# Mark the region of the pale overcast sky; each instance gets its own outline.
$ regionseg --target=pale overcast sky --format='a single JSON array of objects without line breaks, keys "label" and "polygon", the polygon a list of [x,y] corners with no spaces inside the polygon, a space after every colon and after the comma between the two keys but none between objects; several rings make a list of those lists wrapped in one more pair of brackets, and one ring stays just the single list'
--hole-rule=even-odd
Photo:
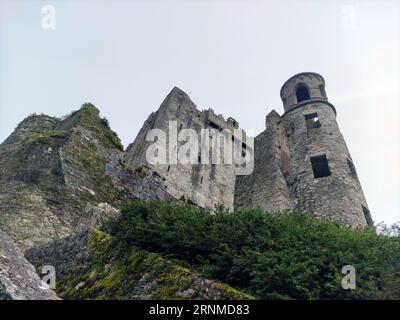
[{"label": "pale overcast sky", "polygon": [[[337,108],[339,125],[352,155],[374,220],[390,223],[400,220],[400,1],[333,1],[121,1],[22,1],[0,0],[0,142],[4,140],[24,117],[33,112],[61,116],[77,108],[84,102],[93,102],[109,120],[113,129],[119,134],[125,147],[133,140],[150,112],[155,111],[174,85],[187,92],[200,109],[212,108],[218,113],[236,118],[243,129],[253,129],[257,134],[263,130],[267,113],[274,109],[282,114],[283,110],[279,95],[280,87],[291,76],[302,71],[313,71],[321,74],[326,80],[326,91],[329,99]],[[56,10],[56,30],[43,30],[41,23],[43,5],[53,5]]]}]

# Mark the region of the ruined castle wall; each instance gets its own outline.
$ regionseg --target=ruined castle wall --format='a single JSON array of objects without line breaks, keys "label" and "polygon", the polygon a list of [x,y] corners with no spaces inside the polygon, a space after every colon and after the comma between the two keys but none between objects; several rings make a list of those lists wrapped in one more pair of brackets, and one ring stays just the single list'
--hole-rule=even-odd
[{"label": "ruined castle wall", "polygon": [[[234,189],[234,183],[235,179],[234,168],[232,165],[215,164],[168,164],[150,165],[146,160],[146,150],[154,142],[145,142],[146,133],[151,129],[155,128],[163,130],[167,135],[168,148],[170,143],[168,139],[169,125],[170,121],[176,121],[178,134],[181,129],[192,129],[196,131],[200,140],[200,130],[206,128],[214,128],[210,126],[210,120],[222,129],[234,129],[220,117],[209,111],[199,111],[196,106],[185,93],[177,88],[174,88],[164,101],[157,112],[147,120],[135,141],[128,148],[125,156],[124,161],[128,167],[134,170],[143,165],[149,166],[165,179],[167,187],[167,192],[175,198],[185,200],[206,208],[213,208],[215,205],[222,204],[229,209],[233,209]],[[178,142],[177,148],[171,143],[171,149],[178,150],[186,142]]]},{"label": "ruined castle wall", "polygon": [[268,212],[274,212],[293,209],[294,205],[285,180],[285,176],[290,169],[290,156],[286,141],[285,129],[279,115],[273,110],[267,117],[266,130],[255,138],[254,147],[254,169],[253,173],[247,176],[238,176],[236,181],[235,200],[235,208],[260,208]]},{"label": "ruined castle wall", "polygon": [[[358,179],[350,170],[348,162],[351,158],[343,137],[337,125],[335,112],[329,103],[321,102],[310,102],[293,109],[282,117],[289,126],[293,128],[292,132],[288,135],[288,143],[290,152],[292,171],[287,178],[290,190],[295,196],[297,200],[297,209],[307,212],[311,212],[319,217],[340,219],[354,227],[367,225],[362,206],[368,208]],[[317,156],[325,154],[328,162],[331,175],[324,177],[314,178],[310,157]],[[305,115],[317,113],[321,127],[307,129]]]},{"label": "ruined castle wall", "polygon": [[[228,209],[244,207],[259,208],[271,212],[286,210],[296,210],[312,213],[319,217],[340,219],[352,227],[364,226],[372,222],[364,196],[349,152],[336,122],[336,110],[327,100],[324,80],[320,75],[313,73],[302,73],[291,78],[282,86],[281,95],[286,112],[281,118],[274,110],[267,117],[265,131],[256,137],[254,148],[254,171],[251,175],[235,177],[235,165],[229,164],[164,164],[151,166],[165,181],[168,193],[175,198],[190,201],[202,207],[210,208],[223,203]],[[134,143],[129,146],[124,158],[126,165],[134,170],[148,164],[145,158],[146,149],[154,142],[146,142],[145,137],[150,129],[157,128],[167,133],[170,121],[176,121],[178,131],[189,128],[199,133],[204,128],[233,131],[237,125],[233,119],[227,121],[221,116],[216,115],[211,109],[207,111],[199,111],[196,106],[183,91],[174,88],[164,101],[158,111],[148,118]],[[322,156],[322,166],[328,174],[316,177],[311,158]],[[178,142],[177,150],[186,142]],[[317,166],[321,171],[321,157]],[[306,121],[306,114],[311,121]],[[303,94],[305,89],[309,94]]]}]

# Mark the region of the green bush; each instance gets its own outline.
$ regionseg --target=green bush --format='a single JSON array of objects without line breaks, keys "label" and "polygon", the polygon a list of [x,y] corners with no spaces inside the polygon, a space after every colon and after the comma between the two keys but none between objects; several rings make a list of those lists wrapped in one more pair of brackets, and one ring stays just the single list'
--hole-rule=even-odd
[{"label": "green bush", "polygon": [[[105,225],[104,229],[113,235],[115,244],[121,251],[133,245],[178,261],[190,267],[206,277],[219,280],[263,299],[400,299],[400,238],[377,235],[374,229],[353,230],[343,226],[338,222],[315,219],[312,215],[285,212],[272,214],[265,213],[260,210],[240,210],[234,213],[229,213],[221,207],[210,212],[191,206],[182,206],[159,202],[143,202],[139,201],[128,204],[123,208],[121,216]],[[341,272],[343,265],[353,265],[356,270],[356,290],[344,290],[340,284],[344,276]]]}]

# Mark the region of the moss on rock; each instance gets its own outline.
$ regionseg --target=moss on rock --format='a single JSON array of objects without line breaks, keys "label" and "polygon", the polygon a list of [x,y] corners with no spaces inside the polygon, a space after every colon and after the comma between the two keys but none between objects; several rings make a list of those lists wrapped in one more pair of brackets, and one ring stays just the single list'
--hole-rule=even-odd
[{"label": "moss on rock", "polygon": [[62,276],[57,283],[57,294],[64,299],[128,300],[137,299],[160,299],[164,300],[199,299],[253,299],[252,296],[242,293],[224,284],[205,279],[191,271],[154,253],[147,252],[134,246],[121,250],[108,233],[94,229],[87,235],[87,243],[81,246],[91,252],[91,261],[78,276],[72,272]]},{"label": "moss on rock", "polygon": [[111,240],[111,236],[108,234],[97,229],[93,229],[93,230],[90,235],[88,242],[88,245],[90,249],[94,250],[98,249],[102,246],[105,246]]},{"label": "moss on rock", "polygon": [[119,150],[123,151],[123,147],[119,138],[115,132],[110,129],[109,123],[106,118],[100,118],[100,112],[92,103],[86,103],[82,105],[80,112],[81,114],[80,122],[83,126],[96,132],[104,145],[110,148],[115,148]]}]

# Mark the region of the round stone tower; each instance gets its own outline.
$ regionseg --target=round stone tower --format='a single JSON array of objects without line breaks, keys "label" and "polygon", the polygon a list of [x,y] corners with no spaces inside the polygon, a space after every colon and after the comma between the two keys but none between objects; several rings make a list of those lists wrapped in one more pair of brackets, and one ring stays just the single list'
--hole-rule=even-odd
[{"label": "round stone tower", "polygon": [[285,129],[291,165],[287,173],[286,178],[289,188],[295,199],[297,210],[311,212],[319,217],[340,219],[352,227],[358,227],[372,224],[370,213],[351,157],[337,123],[335,107],[328,101],[325,89],[325,81],[321,75],[310,72],[306,72],[295,75],[285,82],[280,92],[285,112],[282,118]]}]

